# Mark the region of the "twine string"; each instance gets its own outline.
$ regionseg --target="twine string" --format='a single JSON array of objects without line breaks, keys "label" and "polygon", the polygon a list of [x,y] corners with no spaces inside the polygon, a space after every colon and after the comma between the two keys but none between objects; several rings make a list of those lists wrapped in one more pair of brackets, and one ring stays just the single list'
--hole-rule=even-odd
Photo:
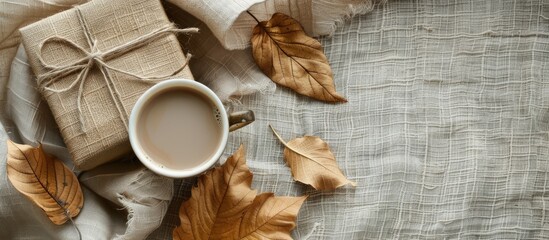
[{"label": "twine string", "polygon": [[[44,90],[56,93],[62,93],[70,90],[79,85],[77,96],[77,103],[78,117],[82,128],[85,132],[81,103],[84,90],[85,82],[90,71],[94,67],[98,67],[102,74],[115,105],[127,130],[127,113],[121,109],[118,103],[120,101],[120,95],[118,91],[114,86],[110,72],[118,72],[133,77],[134,80],[151,83],[176,75],[188,65],[191,55],[187,53],[185,63],[172,72],[164,75],[146,76],[137,74],[118,68],[113,67],[105,62],[122,56],[134,50],[144,46],[168,34],[185,33],[194,33],[198,32],[198,28],[192,28],[178,29],[175,25],[171,23],[123,44],[103,52],[98,49],[98,41],[94,39],[84,18],[78,6],[76,12],[90,50],[89,51],[70,40],[64,37],[54,36],[46,39],[39,44],[38,49],[38,59],[41,65],[50,71],[37,76],[39,86]],[[85,56],[65,65],[50,64],[44,60],[43,50],[45,45],[54,42],[59,43],[74,49]],[[67,86],[63,88],[55,88],[51,85],[67,76],[75,73],[78,72],[75,79]]]}]

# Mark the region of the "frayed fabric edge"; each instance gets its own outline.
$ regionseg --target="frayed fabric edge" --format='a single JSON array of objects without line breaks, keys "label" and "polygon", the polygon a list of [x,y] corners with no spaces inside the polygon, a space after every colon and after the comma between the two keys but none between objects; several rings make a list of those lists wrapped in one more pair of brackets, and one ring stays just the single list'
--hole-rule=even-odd
[{"label": "frayed fabric edge", "polygon": [[[127,212],[126,227],[126,232],[119,234],[117,234],[112,238],[116,240],[137,239],[144,239],[151,233],[160,226],[171,202],[171,199],[156,199],[157,202],[153,204],[145,201],[139,201],[129,193],[124,191],[116,194],[117,201],[121,206],[120,210],[124,210]],[[149,210],[154,209],[160,209],[161,215],[154,227],[148,226],[150,229],[140,233],[143,229],[135,229],[139,224],[136,225],[136,216],[144,217],[145,212],[141,211],[137,212],[135,208],[139,206],[145,207]],[[135,174],[128,187],[148,185],[154,181],[158,181],[157,176],[145,168],[141,169]],[[173,185],[170,189],[170,195],[173,195]],[[137,237],[136,233],[141,236]],[[146,233],[147,236],[142,235]]]},{"label": "frayed fabric edge", "polygon": [[[124,203],[127,201],[131,201],[130,199],[122,194],[118,193],[117,195],[119,202],[124,206],[119,210],[126,210],[128,214],[127,216],[127,220],[126,225],[127,226],[133,225],[135,210],[127,204]],[[127,229],[125,230],[127,231],[122,234],[116,234],[113,238],[113,240],[122,240],[127,239],[127,235],[128,235]]]},{"label": "frayed fabric edge", "polygon": [[[253,87],[252,88],[253,84],[247,83],[240,83],[246,85],[250,85],[245,87],[239,86],[237,92],[233,93],[225,100],[224,101],[227,105],[227,110],[230,111],[234,108],[232,107],[238,107],[243,105],[242,100],[243,97],[246,96],[253,94],[261,94],[261,95],[274,93],[277,87],[275,83],[269,84],[264,84],[264,86],[257,87]],[[242,87],[247,89],[246,91],[242,91]],[[270,79],[267,80],[271,81]]]},{"label": "frayed fabric edge", "polygon": [[[159,206],[161,207],[162,216],[159,220],[154,227],[150,228],[150,229],[146,235],[142,235],[144,233],[138,233],[138,235],[141,234],[140,238],[136,238],[136,231],[140,231],[137,229],[133,229],[129,230],[130,226],[136,227],[134,223],[136,214],[134,207],[130,206],[133,204],[138,205],[142,204],[129,197],[124,194],[117,193],[117,197],[119,202],[122,206],[119,210],[124,210],[128,212],[126,223],[126,231],[121,234],[116,234],[113,238],[113,240],[141,239],[146,239],[152,232],[160,227],[162,223],[164,217],[167,212],[169,206],[172,200],[165,202],[162,201],[152,206],[146,206],[150,208],[155,208]],[[143,215],[143,213],[140,214]]]},{"label": "frayed fabric edge", "polygon": [[[328,0],[313,0],[312,4],[314,36],[331,36],[334,34],[338,27],[342,26],[345,22],[358,15],[363,15],[373,11],[377,7],[386,4],[388,0],[345,0],[338,3]],[[334,4],[341,4],[342,9],[334,12]],[[319,19],[323,17],[327,19]]]}]

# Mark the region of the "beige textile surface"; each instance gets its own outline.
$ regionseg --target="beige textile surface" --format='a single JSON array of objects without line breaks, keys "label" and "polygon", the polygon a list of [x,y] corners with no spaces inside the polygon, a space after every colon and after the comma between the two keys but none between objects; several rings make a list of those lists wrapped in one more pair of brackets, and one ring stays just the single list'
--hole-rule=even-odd
[{"label": "beige textile surface", "polygon": [[[333,68],[337,88],[350,101],[346,104],[333,105],[316,102],[279,87],[274,94],[253,95],[242,99],[241,109],[250,108],[256,112],[257,121],[247,127],[231,134],[224,159],[242,143],[248,148],[248,163],[254,175],[253,186],[261,191],[272,191],[279,195],[311,194],[299,213],[298,224],[293,236],[300,239],[549,239],[549,172],[549,1],[450,1],[424,0],[419,1],[390,1],[370,14],[355,18],[336,31],[333,38],[323,38],[324,49]],[[266,125],[271,123],[284,138],[288,139],[307,134],[320,136],[329,143],[343,172],[359,185],[354,189],[347,187],[331,192],[318,192],[293,181],[282,159],[282,148]],[[153,234],[149,239],[167,239],[178,222],[176,215],[180,200],[188,198],[188,190],[192,183],[186,181],[176,185],[177,198],[173,201],[162,228]]]},{"label": "beige textile surface", "polygon": [[[333,105],[312,101],[282,88],[273,93],[258,94],[240,99],[242,105],[234,104],[232,108],[241,109],[252,108],[256,113],[256,122],[232,134],[223,160],[243,142],[248,148],[248,162],[254,174],[253,186],[261,191],[272,191],[279,195],[311,195],[302,208],[294,235],[295,239],[337,239],[480,238],[549,239],[547,212],[548,154],[548,120],[549,4],[545,1],[424,1],[391,1],[371,14],[355,18],[336,31],[333,37],[321,39],[334,71],[336,86],[349,100],[347,104]],[[289,170],[284,166],[281,147],[267,127],[270,122],[286,140],[306,133],[319,136],[329,143],[344,173],[359,184],[356,189],[347,187],[333,192],[317,192],[292,180]],[[0,222],[17,230],[20,222],[36,221],[38,214],[23,214],[20,210],[32,206],[13,191],[4,191],[7,181],[0,181]],[[261,76],[249,61],[245,60],[246,50],[228,51],[225,58],[211,58],[213,76],[223,76],[236,80],[252,75]],[[173,228],[178,222],[176,214],[182,200],[187,198],[193,179],[176,182],[174,189],[176,194],[161,227],[148,239],[169,239]],[[107,238],[110,225],[85,225],[86,231],[94,232],[93,227],[101,228],[93,239]],[[30,233],[56,232],[35,223]],[[92,206],[99,214],[107,208]],[[0,236],[7,236],[5,231],[10,227],[2,227]],[[205,77],[209,69],[201,65]],[[234,89],[242,87],[238,81]]]},{"label": "beige textile surface", "polygon": [[[44,101],[40,98],[36,89],[35,80],[30,71],[24,51],[20,47],[18,57],[14,58],[21,40],[17,29],[45,17],[85,1],[57,0],[22,0],[18,1],[0,0],[0,70],[0,99],[2,123],[8,130],[8,135],[15,141],[30,144],[43,143],[47,151],[61,157],[67,165],[72,166],[69,155],[52,121],[52,117]],[[144,239],[157,225],[156,219],[164,214],[167,197],[153,198],[135,196],[146,193],[150,196],[164,196],[172,191],[170,181],[153,188],[145,187],[153,180],[158,183],[159,178],[152,178],[149,171],[136,171],[143,174],[134,175],[130,172],[124,175],[108,173],[109,164],[87,173],[87,179],[101,178],[108,184],[102,185],[93,180],[83,182],[84,186],[88,186],[96,192],[87,191],[85,205],[80,218],[76,218],[76,223],[84,234],[84,239],[109,239],[113,237],[124,239]],[[193,59],[194,66],[193,71],[224,100],[238,102],[239,96],[256,92],[268,93],[275,90],[274,84],[259,71],[251,60],[249,49],[234,51],[225,50],[203,23],[195,21],[186,22],[189,26],[203,28],[199,38],[190,38],[202,45],[190,45],[192,54],[198,55]],[[0,237],[36,239],[50,238],[55,239],[74,239],[76,235],[71,226],[53,227],[39,214],[26,214],[27,209],[39,210],[13,189],[8,181],[0,181],[0,189],[3,189],[0,200],[0,221],[5,228],[0,228]],[[359,9],[363,12],[372,7],[369,1],[347,0],[326,5],[330,12],[322,15],[330,15],[335,19],[336,14],[345,14],[349,11]],[[116,213],[103,214],[121,206],[130,213],[125,231],[123,219],[116,217]],[[117,206],[101,204],[96,194],[111,200]],[[275,10],[290,11],[283,1],[278,1]],[[193,19],[187,14],[178,12],[173,17],[184,19]],[[321,25],[334,27],[335,22],[324,19]],[[133,196],[127,201],[115,196]],[[360,3],[364,8],[349,3]],[[112,216],[109,220],[104,219],[108,214]],[[21,224],[27,224],[27,227],[17,227]],[[157,204],[150,204],[158,200],[162,201]],[[301,18],[303,22],[312,21]],[[6,155],[2,150],[1,157]],[[214,2],[205,0],[209,4]]]}]

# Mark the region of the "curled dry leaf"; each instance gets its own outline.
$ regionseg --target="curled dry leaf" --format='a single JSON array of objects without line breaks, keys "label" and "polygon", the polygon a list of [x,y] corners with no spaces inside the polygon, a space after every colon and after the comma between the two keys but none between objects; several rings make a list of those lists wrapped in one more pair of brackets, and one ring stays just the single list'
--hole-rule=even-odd
[{"label": "curled dry leaf", "polygon": [[356,183],[347,179],[337,165],[334,155],[330,150],[328,144],[318,137],[314,136],[306,136],[294,139],[288,142],[284,141],[271,125],[272,131],[285,147],[284,154],[286,162],[290,168],[294,179],[300,182],[310,185],[317,190],[333,190],[344,185],[349,184],[356,187]]},{"label": "curled dry leaf", "polygon": [[306,197],[274,197],[272,193],[261,194],[256,197],[256,191],[251,189],[251,183],[253,176],[246,164],[244,148],[241,146],[234,155],[229,158],[222,166],[211,170],[199,178],[197,186],[191,190],[192,197],[182,204],[179,212],[181,224],[173,230],[173,239],[197,240],[214,239],[291,239],[290,232],[295,226],[295,219],[301,205]]},{"label": "curled dry leaf", "polygon": [[82,208],[84,199],[80,185],[76,176],[59,160],[45,153],[40,145],[37,149],[27,145],[20,145],[8,140],[7,145],[8,149],[7,160],[7,174],[8,178],[15,188],[27,197],[42,209],[53,223],[59,225],[64,223],[71,218],[77,216]]},{"label": "curled dry leaf", "polygon": [[335,88],[331,69],[327,59],[323,52],[322,47],[320,42],[306,35],[300,23],[291,17],[281,13],[275,13],[269,21],[264,21],[260,22],[256,19],[258,23],[254,28],[251,40],[254,60],[262,71],[275,82],[283,86],[290,88],[300,94],[311,97],[318,100],[329,102],[346,102],[347,100],[337,92]]}]

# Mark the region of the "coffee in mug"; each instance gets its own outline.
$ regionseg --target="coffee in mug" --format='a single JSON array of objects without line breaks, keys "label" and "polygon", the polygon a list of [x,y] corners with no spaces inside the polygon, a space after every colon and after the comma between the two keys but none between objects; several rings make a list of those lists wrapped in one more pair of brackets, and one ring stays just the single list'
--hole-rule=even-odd
[{"label": "coffee in mug", "polygon": [[141,111],[141,116],[137,122],[137,134],[144,152],[158,163],[172,169],[192,169],[202,164],[212,156],[221,143],[221,124],[219,110],[202,94],[192,89],[180,88],[171,88],[164,91],[149,99],[144,105]]},{"label": "coffee in mug", "polygon": [[221,101],[211,90],[204,85],[193,80],[183,79],[173,79],[161,82],[150,88],[138,99],[130,115],[129,132],[131,146],[139,159],[146,167],[159,174],[170,177],[178,178],[195,176],[211,168],[221,155],[227,142],[229,131],[235,130],[254,121],[253,112],[249,111],[227,114]]}]

